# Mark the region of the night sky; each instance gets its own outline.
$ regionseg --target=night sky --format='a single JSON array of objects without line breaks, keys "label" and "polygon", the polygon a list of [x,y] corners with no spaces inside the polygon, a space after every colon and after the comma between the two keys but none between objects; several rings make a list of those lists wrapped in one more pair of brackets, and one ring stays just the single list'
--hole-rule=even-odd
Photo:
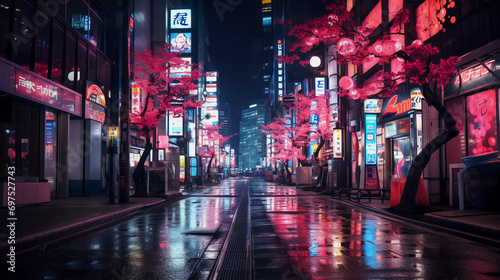
[{"label": "night sky", "polygon": [[233,123],[233,133],[237,133],[241,111],[241,109],[246,107],[251,102],[257,99],[264,97],[259,87],[252,79],[252,56],[252,38],[260,38],[262,33],[261,14],[261,5],[260,1],[251,0],[231,1],[242,4],[234,6],[232,10],[228,10],[218,13],[214,7],[213,3],[219,3],[228,4],[228,0],[219,0],[217,1],[208,1],[205,8],[206,12],[206,19],[209,33],[210,47],[209,52],[211,59],[211,64],[207,65],[207,70],[215,70],[219,72],[218,84],[219,88],[221,101],[229,103],[231,107],[233,119],[236,123]]}]

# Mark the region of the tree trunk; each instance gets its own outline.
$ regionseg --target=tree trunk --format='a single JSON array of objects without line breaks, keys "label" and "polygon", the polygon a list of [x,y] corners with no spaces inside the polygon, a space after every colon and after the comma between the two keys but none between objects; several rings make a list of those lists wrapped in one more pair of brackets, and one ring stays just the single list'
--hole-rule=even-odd
[{"label": "tree trunk", "polygon": [[145,148],[137,165],[135,169],[133,174],[133,178],[135,186],[135,192],[134,196],[138,197],[142,197],[147,196],[147,172],[145,169],[145,162],[150,153],[152,149],[151,137],[146,137],[146,143]]},{"label": "tree trunk", "polygon": [[416,204],[416,197],[421,176],[424,170],[431,158],[432,154],[445,144],[450,140],[458,135],[459,131],[456,127],[456,121],[446,108],[442,105],[438,95],[431,90],[428,85],[424,85],[422,93],[427,103],[431,106],[435,107],[439,113],[440,117],[444,120],[446,129],[439,133],[432,141],[427,144],[412,162],[409,169],[407,178],[403,192],[399,204],[391,210],[394,212],[411,214],[423,210],[425,207]]},{"label": "tree trunk", "polygon": [[211,170],[211,166],[213,159],[215,155],[212,155],[209,161],[207,168],[207,177],[210,181]]},{"label": "tree trunk", "polygon": [[323,175],[324,169],[322,165],[321,163],[320,165],[320,159],[318,158],[320,150],[321,150],[324,145],[325,141],[322,136],[320,139],[320,142],[315,152],[314,153],[314,163],[318,166],[319,170],[318,179],[317,177],[316,187],[322,188],[323,186]]},{"label": "tree trunk", "polygon": [[284,163],[284,168],[286,172],[286,177],[283,182],[287,184],[287,185],[291,185],[291,181],[292,181],[291,179],[292,175],[288,167],[288,161],[286,161],[285,165]]}]

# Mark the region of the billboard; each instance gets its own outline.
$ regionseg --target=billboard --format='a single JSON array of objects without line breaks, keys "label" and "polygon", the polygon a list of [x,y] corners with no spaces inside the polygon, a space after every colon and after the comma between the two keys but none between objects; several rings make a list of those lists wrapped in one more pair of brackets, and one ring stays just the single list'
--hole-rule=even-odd
[{"label": "billboard", "polygon": [[191,9],[172,9],[170,12],[170,28],[173,29],[187,29],[191,28],[192,19],[191,14]]},{"label": "billboard", "polygon": [[183,119],[185,119],[181,116],[174,116],[174,112],[169,112],[168,119],[168,136],[175,137],[182,137],[183,135]]},{"label": "billboard", "polygon": [[192,33],[189,32],[185,33],[171,33],[170,36],[170,45],[171,43],[170,51],[172,52],[176,52],[191,53],[192,45],[191,34]]}]

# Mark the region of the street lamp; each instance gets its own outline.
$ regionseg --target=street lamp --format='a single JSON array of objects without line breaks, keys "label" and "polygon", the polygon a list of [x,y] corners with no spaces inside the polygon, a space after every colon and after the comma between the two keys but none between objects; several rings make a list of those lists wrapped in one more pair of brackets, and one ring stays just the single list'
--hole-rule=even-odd
[{"label": "street lamp", "polygon": [[312,56],[309,61],[310,65],[315,68],[320,66],[321,64],[321,59],[317,56]]}]

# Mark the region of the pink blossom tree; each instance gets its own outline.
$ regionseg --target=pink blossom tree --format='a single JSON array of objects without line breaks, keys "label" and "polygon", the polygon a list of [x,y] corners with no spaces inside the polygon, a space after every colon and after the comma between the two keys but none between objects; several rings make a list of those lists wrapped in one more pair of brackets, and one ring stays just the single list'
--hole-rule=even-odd
[{"label": "pink blossom tree", "polygon": [[349,77],[339,80],[339,95],[354,99],[364,100],[369,97],[388,97],[397,91],[399,82],[406,80],[410,88],[419,87],[426,102],[430,106],[435,108],[445,123],[445,128],[431,141],[426,145],[413,161],[410,167],[404,190],[399,205],[392,210],[399,212],[413,212],[420,208],[415,201],[420,178],[433,153],[459,133],[455,120],[443,105],[439,94],[440,88],[444,86],[455,72],[455,66],[459,58],[451,57],[446,59],[440,58],[438,48],[428,45],[416,40],[408,46],[404,46],[405,37],[408,42],[415,39],[411,37],[416,34],[415,27],[409,26],[409,11],[403,8],[395,16],[390,26],[383,28],[386,32],[374,31],[376,27],[366,26],[356,26],[353,14],[346,10],[345,4],[335,5],[327,5],[327,14],[307,21],[303,23],[293,25],[289,22],[283,22],[292,39],[289,46],[287,55],[276,58],[287,63],[293,63],[298,61],[304,66],[308,61],[300,59],[314,49],[327,47],[335,45],[337,50],[336,55],[327,59],[336,59],[339,64],[353,63],[355,65],[377,61],[379,65],[389,64],[393,62],[400,65],[399,70],[378,74],[377,79],[369,83],[355,85]]},{"label": "pink blossom tree", "polygon": [[[270,135],[272,140],[270,148],[275,152],[269,160],[273,163],[279,162],[283,163],[280,175],[282,182],[290,181],[291,177],[291,173],[288,167],[290,161],[296,158],[300,161],[306,160],[306,158],[302,150],[303,144],[303,140],[296,139],[293,134],[293,129],[291,123],[292,117],[288,117],[284,118],[275,118],[274,122],[264,126],[262,132]],[[285,176],[285,171],[287,175]]]},{"label": "pink blossom tree", "polygon": [[211,174],[211,170],[212,164],[214,159],[216,159],[220,165],[221,159],[217,159],[217,155],[219,155],[225,159],[225,154],[216,148],[224,143],[235,135],[225,136],[219,134],[219,130],[221,129],[221,125],[212,125],[206,124],[202,129],[202,139],[200,149],[202,152],[198,154],[202,157],[210,158],[209,161],[206,172],[207,177],[210,178]]},{"label": "pink blossom tree", "polygon": [[133,177],[136,188],[136,195],[140,196],[145,194],[146,186],[146,172],[144,168],[145,162],[153,147],[151,141],[152,133],[158,126],[160,118],[171,112],[175,118],[183,116],[185,107],[200,107],[202,103],[195,98],[189,95],[190,91],[197,91],[197,83],[198,79],[202,74],[198,67],[179,57],[177,52],[169,52],[169,45],[165,45],[165,47],[156,49],[154,53],[149,50],[135,55],[135,63],[132,70],[134,86],[139,87],[144,95],[144,102],[138,110],[134,110],[130,113],[131,117],[131,123],[135,123],[140,129],[140,136],[146,137],[146,143],[145,148],[137,165],[133,174]]}]

